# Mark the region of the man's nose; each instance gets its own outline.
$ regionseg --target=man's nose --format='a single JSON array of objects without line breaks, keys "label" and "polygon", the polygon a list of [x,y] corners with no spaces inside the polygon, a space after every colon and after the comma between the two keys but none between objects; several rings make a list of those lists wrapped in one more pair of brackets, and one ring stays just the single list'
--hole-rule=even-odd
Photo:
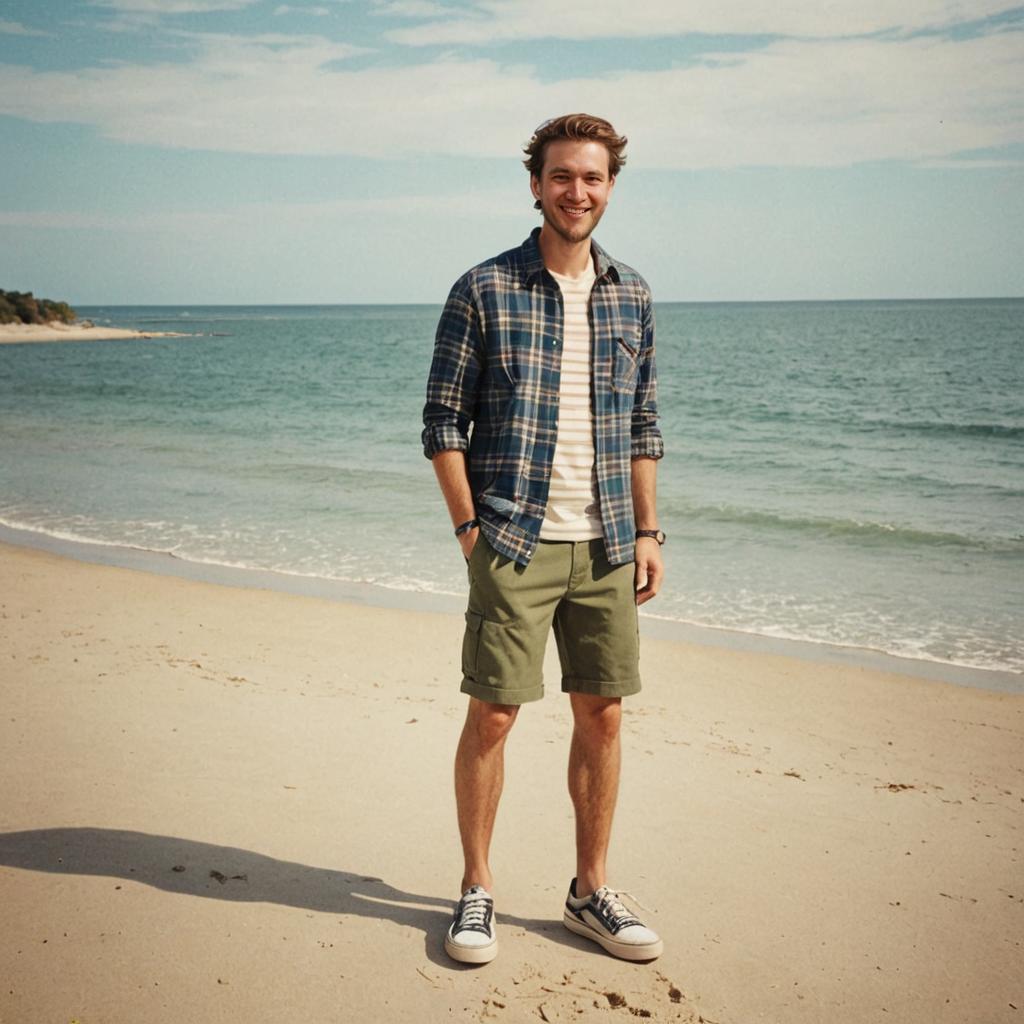
[{"label": "man's nose", "polygon": [[569,197],[575,200],[582,201],[585,197],[585,189],[583,181],[580,179],[574,179],[571,183],[569,189]]}]

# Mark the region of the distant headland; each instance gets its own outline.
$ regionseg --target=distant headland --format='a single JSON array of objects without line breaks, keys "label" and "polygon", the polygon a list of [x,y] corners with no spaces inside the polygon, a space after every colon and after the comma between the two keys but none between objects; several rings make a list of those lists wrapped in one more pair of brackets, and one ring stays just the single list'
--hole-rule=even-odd
[{"label": "distant headland", "polygon": [[77,314],[67,302],[35,297],[32,292],[6,291],[0,288],[0,324],[22,323],[27,324],[46,324],[53,322],[69,324],[77,320]]},{"label": "distant headland", "polygon": [[79,321],[76,312],[67,302],[35,297],[32,292],[7,291],[0,288],[0,344],[9,343],[128,339],[135,338],[184,337],[189,335],[172,332],[145,332],[132,329],[97,325],[87,320]]}]

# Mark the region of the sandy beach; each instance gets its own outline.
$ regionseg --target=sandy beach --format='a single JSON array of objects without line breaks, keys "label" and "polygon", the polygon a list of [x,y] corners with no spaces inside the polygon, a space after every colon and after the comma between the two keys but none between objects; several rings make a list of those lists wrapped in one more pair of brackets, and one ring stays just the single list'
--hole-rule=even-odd
[{"label": "sandy beach", "polygon": [[183,337],[188,335],[172,332],[139,331],[132,329],[103,326],[84,326],[80,324],[65,324],[57,321],[44,324],[0,324],[0,344],[14,344],[40,342],[108,340],[136,338],[144,339],[166,337]]},{"label": "sandy beach", "polygon": [[570,723],[551,660],[546,700],[524,710],[510,742],[505,793],[494,845],[501,955],[483,969],[448,962],[441,943],[461,871],[449,772],[463,709],[456,664],[462,625],[459,615],[377,608],[84,563],[39,551],[0,544],[0,747],[5,753],[0,825],[0,1021],[128,1022],[513,1021],[898,1022],[992,1024],[1022,1020],[1024,698],[863,668],[644,638],[644,694],[627,704],[624,776],[612,855],[613,883],[638,895],[665,941],[666,955],[649,966],[620,963],[564,930],[559,915],[572,864],[572,816],[563,781]]}]

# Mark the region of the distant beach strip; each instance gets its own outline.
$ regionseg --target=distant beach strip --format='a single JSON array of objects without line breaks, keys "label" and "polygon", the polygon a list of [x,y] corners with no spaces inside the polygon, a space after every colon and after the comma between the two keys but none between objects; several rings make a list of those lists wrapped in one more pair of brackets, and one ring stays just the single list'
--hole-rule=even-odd
[{"label": "distant beach strip", "polygon": [[188,335],[177,332],[158,332],[108,326],[97,326],[88,322],[67,324],[52,322],[45,324],[0,324],[0,344],[17,344],[39,342],[66,342],[100,340],[116,340],[132,338],[144,339],[166,337],[183,337]]}]

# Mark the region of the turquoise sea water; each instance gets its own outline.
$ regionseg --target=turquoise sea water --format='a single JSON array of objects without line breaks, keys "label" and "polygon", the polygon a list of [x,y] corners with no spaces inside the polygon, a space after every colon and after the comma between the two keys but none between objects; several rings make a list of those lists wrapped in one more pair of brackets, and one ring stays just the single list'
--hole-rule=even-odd
[{"label": "turquoise sea water", "polygon": [[[985,669],[1024,672],[1024,300],[715,304],[664,304],[657,306],[660,401],[668,455],[659,469],[660,508],[670,574],[664,593],[647,607],[654,616],[766,635],[833,643]],[[182,559],[369,583],[427,594],[463,592],[464,570],[431,469],[419,448],[420,413],[438,306],[210,307],[82,308],[96,322],[196,333],[189,338],[0,346],[0,524],[45,535],[173,553]]]}]

